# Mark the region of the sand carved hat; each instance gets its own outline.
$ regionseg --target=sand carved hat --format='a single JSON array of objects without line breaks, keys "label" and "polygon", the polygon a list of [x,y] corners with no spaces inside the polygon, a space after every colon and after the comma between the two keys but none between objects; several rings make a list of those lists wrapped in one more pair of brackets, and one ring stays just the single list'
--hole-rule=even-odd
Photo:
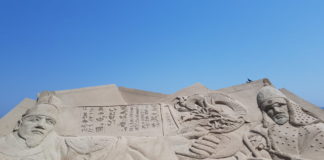
[{"label": "sand carved hat", "polygon": [[45,91],[41,93],[40,93],[37,100],[36,106],[26,111],[26,113],[22,116],[25,117],[35,115],[42,115],[50,117],[56,120],[57,120],[59,111],[59,107],[62,105],[61,100],[57,97],[56,97],[54,92]]},{"label": "sand carved hat", "polygon": [[266,86],[262,88],[261,88],[258,93],[257,96],[257,102],[259,107],[263,110],[265,106],[267,106],[271,105],[275,103],[283,103],[283,104],[287,103],[286,101],[287,97],[281,92],[277,89],[271,86]]}]

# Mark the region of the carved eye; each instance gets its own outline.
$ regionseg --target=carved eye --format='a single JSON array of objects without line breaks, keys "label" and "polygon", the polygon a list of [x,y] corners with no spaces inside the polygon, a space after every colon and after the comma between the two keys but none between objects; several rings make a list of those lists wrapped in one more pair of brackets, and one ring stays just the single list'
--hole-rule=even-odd
[{"label": "carved eye", "polygon": [[278,103],[275,103],[271,106],[274,107],[279,107],[282,106]]},{"label": "carved eye", "polygon": [[277,103],[281,106],[287,105],[288,104],[282,103]]},{"label": "carved eye", "polygon": [[272,106],[268,106],[266,107],[265,107],[264,111],[267,112],[268,112],[274,108]]},{"label": "carved eye", "polygon": [[37,122],[41,120],[41,117],[35,116],[29,116],[24,119],[28,120],[26,121]]},{"label": "carved eye", "polygon": [[56,123],[56,121],[50,118],[46,118],[46,123],[53,125],[57,124]]},{"label": "carved eye", "polygon": [[271,106],[273,107],[281,107],[287,104],[283,103],[276,103]]}]

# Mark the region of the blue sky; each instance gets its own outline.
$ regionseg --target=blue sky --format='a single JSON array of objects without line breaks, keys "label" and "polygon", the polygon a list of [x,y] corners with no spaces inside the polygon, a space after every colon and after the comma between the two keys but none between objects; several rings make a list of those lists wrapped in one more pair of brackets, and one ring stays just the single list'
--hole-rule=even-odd
[{"label": "blue sky", "polygon": [[0,118],[26,97],[34,98],[37,93],[43,90],[60,90],[110,84],[169,94],[195,83],[199,82],[211,89],[223,88],[243,83],[249,78],[255,80],[267,77],[279,88],[285,88],[319,106],[324,107],[323,93],[324,89],[324,1],[280,0],[265,1],[255,0],[169,0],[157,1],[152,0],[132,1],[109,1],[99,0],[95,1],[83,0],[53,1],[35,0],[27,1],[5,0],[0,2],[0,100]]}]

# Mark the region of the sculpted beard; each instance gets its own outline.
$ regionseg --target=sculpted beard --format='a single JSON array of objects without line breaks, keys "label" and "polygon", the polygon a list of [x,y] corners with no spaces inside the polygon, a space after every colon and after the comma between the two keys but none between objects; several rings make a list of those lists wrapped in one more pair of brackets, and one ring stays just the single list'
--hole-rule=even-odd
[{"label": "sculpted beard", "polygon": [[24,138],[27,146],[33,148],[31,147],[36,147],[38,145],[43,141],[46,136],[42,134],[32,134],[30,135],[24,137]]},{"label": "sculpted beard", "polygon": [[279,124],[283,124],[287,122],[289,118],[283,113],[279,113],[277,114],[273,117],[274,121],[278,123]]}]

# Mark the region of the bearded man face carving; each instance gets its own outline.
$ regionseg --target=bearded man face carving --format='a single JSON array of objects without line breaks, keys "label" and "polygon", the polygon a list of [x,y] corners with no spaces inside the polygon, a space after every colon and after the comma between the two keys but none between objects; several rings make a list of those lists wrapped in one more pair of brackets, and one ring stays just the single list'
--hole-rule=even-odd
[{"label": "bearded man face carving", "polygon": [[274,102],[273,104],[265,106],[263,109],[272,120],[279,125],[282,125],[289,121],[289,116],[287,104],[283,102],[284,103],[278,102]]},{"label": "bearded man face carving", "polygon": [[22,119],[18,125],[18,136],[25,140],[27,146],[30,147],[34,147],[40,144],[43,140],[49,133],[53,131],[54,127],[55,127],[56,121],[54,117],[47,114],[40,114],[42,111],[39,112],[40,108],[42,109],[41,110],[45,109],[49,111],[51,110],[55,110],[55,109],[52,105],[46,104],[41,104],[41,106],[40,105],[35,109],[32,110],[25,115]]}]

